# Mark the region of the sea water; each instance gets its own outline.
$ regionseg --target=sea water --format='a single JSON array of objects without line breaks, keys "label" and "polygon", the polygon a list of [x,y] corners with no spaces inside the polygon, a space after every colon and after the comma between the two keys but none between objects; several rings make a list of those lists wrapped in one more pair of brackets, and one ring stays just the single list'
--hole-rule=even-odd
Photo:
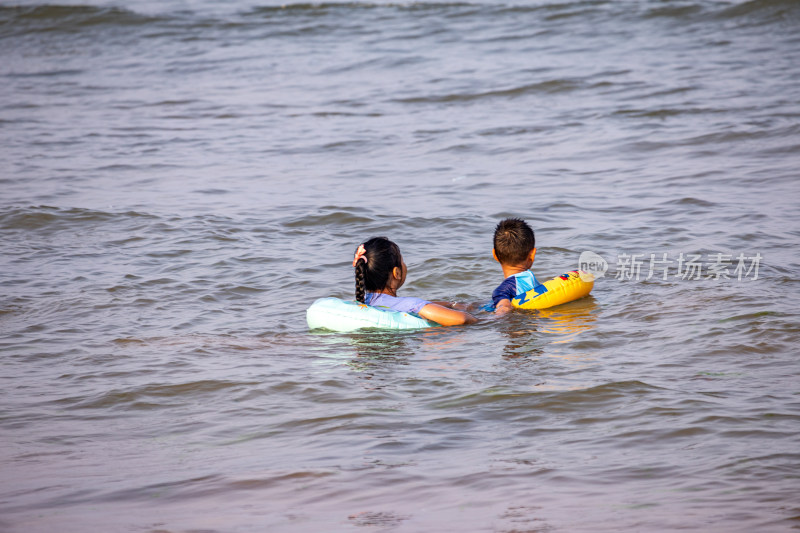
[{"label": "sea water", "polygon": [[[644,0],[280,3],[269,0],[132,2],[71,0],[7,2],[0,8],[0,356],[0,530],[9,532],[184,531],[246,532],[785,531],[800,525],[800,395],[798,290],[800,219],[800,5],[792,0],[670,1]],[[590,297],[550,310],[512,313],[501,319],[477,310],[478,325],[407,332],[338,334],[307,330],[304,311],[316,297],[353,298],[352,252],[365,239],[382,234],[398,243],[410,273],[399,294],[485,306],[503,274],[491,254],[493,228],[500,219],[524,217],[537,232],[536,275],[541,281],[578,267],[582,253],[599,275]]]}]

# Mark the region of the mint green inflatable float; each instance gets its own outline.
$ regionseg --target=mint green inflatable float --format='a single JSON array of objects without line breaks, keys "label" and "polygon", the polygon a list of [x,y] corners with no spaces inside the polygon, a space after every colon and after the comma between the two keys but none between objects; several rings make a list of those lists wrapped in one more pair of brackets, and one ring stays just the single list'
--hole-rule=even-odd
[{"label": "mint green inflatable float", "polygon": [[402,330],[435,327],[440,325],[412,314],[375,306],[370,306],[353,301],[342,300],[334,297],[319,298],[308,308],[306,318],[310,329],[325,329],[340,332],[348,332],[360,329],[371,328]]}]

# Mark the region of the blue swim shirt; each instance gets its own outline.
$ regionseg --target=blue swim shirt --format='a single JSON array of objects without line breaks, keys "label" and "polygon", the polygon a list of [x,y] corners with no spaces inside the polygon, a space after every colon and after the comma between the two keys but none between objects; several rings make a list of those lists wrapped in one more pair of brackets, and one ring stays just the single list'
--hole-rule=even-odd
[{"label": "blue swim shirt", "polygon": [[367,293],[365,297],[365,304],[375,307],[387,308],[394,311],[416,314],[426,305],[430,304],[431,302],[412,297],[397,297],[381,293]]},{"label": "blue swim shirt", "polygon": [[516,297],[540,286],[545,287],[537,281],[532,271],[528,270],[521,273],[512,275],[507,278],[493,291],[492,295],[493,305],[496,307],[499,302],[504,299],[511,301]]}]

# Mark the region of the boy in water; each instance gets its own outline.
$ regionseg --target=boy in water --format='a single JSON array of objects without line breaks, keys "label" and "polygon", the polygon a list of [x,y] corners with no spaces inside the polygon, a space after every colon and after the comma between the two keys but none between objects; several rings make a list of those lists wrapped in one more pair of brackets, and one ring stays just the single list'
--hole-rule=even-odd
[{"label": "boy in water", "polygon": [[513,218],[509,218],[498,223],[495,230],[493,242],[493,256],[501,265],[505,279],[492,293],[492,298],[497,314],[505,314],[513,308],[512,301],[518,295],[531,290],[540,285],[530,269],[534,261],[536,252],[534,232],[524,220]]}]

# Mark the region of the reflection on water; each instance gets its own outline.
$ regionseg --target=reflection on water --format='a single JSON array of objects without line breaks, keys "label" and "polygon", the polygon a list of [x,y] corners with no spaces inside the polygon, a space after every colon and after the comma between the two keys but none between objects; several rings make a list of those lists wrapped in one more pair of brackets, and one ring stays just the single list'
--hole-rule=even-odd
[{"label": "reflection on water", "polygon": [[506,338],[504,345],[504,356],[509,358],[530,357],[542,355],[543,351],[541,347],[544,343],[537,335],[539,326],[538,321],[532,320],[526,320],[522,321],[509,318],[498,329]]},{"label": "reflection on water", "polygon": [[347,364],[352,369],[363,374],[364,378],[369,379],[373,376],[369,372],[377,368],[384,369],[390,368],[395,365],[407,365],[413,353],[413,337],[406,332],[396,332],[375,331],[363,333],[355,333],[346,335],[349,346],[355,350],[355,356],[350,359]]},{"label": "reflection on water", "polygon": [[596,327],[598,318],[598,306],[595,299],[591,296],[552,309],[530,310],[514,310],[513,315],[499,324],[499,329],[508,339],[505,345],[505,356],[512,358],[545,355],[543,347],[547,346],[547,355],[575,361],[581,360],[588,361],[594,359],[583,349],[570,350],[572,343],[576,342],[581,334],[590,331]]},{"label": "reflection on water", "polygon": [[555,335],[561,338],[550,340],[552,344],[568,343],[573,341],[582,333],[594,329],[597,325],[599,305],[594,297],[589,296],[580,300],[549,309],[539,309],[537,314],[540,319],[542,333]]}]

